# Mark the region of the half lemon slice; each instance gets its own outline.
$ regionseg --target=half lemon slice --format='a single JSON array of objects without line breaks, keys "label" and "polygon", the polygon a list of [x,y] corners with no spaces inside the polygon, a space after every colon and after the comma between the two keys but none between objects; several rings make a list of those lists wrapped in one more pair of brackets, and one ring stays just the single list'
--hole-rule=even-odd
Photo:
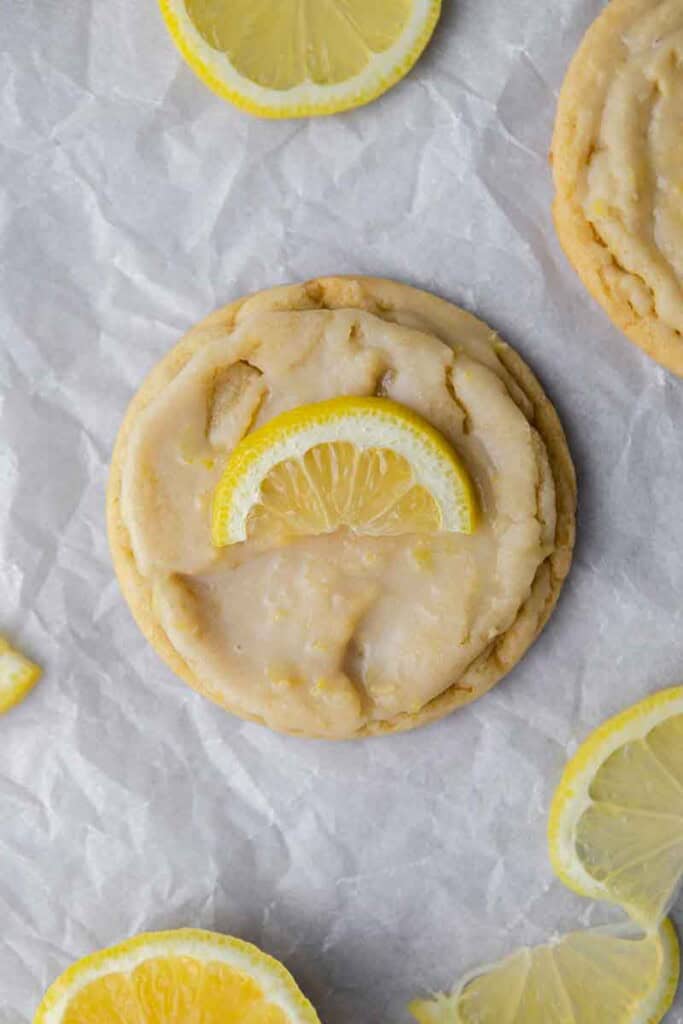
[{"label": "half lemon slice", "polygon": [[300,407],[280,415],[247,436],[235,447],[214,495],[212,535],[215,546],[226,546],[255,536],[272,538],[324,534],[344,526],[363,535],[384,536],[411,533],[429,534],[443,531],[471,533],[475,525],[475,498],[470,478],[455,452],[442,435],[416,413],[388,399],[344,397]]},{"label": "half lemon slice", "polygon": [[4,713],[17,704],[26,696],[35,685],[41,676],[41,669],[22,654],[12,648],[8,641],[0,636],[0,713]]},{"label": "half lemon slice", "polygon": [[554,870],[564,883],[582,895],[619,904],[643,927],[655,927],[668,910],[683,874],[683,686],[661,691],[607,721],[587,739],[567,765],[552,803],[549,822],[549,849]]},{"label": "half lemon slice", "polygon": [[48,990],[36,1013],[33,1024],[112,1024],[118,1022],[141,1024],[166,1024],[171,1021],[213,1024],[320,1024],[318,1016],[289,973],[280,963],[246,942],[207,931],[185,929],[176,931],[144,934],[81,960],[68,969]]},{"label": "half lemon slice", "polygon": [[297,117],[332,113],[370,102],[405,76],[426,46],[440,15],[441,0],[229,0],[159,0],[171,36],[187,61],[209,88],[251,113],[268,117]]},{"label": "half lemon slice", "polygon": [[677,936],[668,919],[658,932],[637,939],[618,929],[609,928],[570,933],[554,943],[519,950],[498,963],[467,976],[452,995],[411,1003],[410,1010],[420,1024],[552,1024],[657,1024],[667,1012],[674,998],[679,976],[679,952]]}]

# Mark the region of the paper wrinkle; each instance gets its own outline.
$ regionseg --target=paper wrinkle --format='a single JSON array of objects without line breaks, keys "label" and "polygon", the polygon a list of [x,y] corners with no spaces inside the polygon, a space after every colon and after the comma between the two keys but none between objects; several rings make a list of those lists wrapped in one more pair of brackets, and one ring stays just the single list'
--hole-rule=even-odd
[{"label": "paper wrinkle", "polygon": [[[523,0],[448,0],[432,46],[408,79],[367,109],[311,122],[264,122],[245,116],[209,93],[176,56],[154,4],[44,5],[30,2],[8,6],[0,65],[0,520],[0,628],[47,670],[31,697],[0,721],[0,1024],[28,1024],[46,985],[76,958],[141,930],[192,925],[236,933],[286,960],[327,1024],[408,1024],[407,999],[449,985],[462,971],[554,934],[615,918],[619,912],[579,899],[553,879],[545,847],[546,812],[566,758],[601,720],[661,686],[683,682],[683,445],[683,387],[621,337],[592,302],[559,250],[551,222],[552,183],[547,158],[557,94],[568,60],[602,0]],[[525,355],[560,411],[579,470],[580,512],[576,562],[554,619],[518,668],[486,698],[433,727],[395,738],[338,744],[293,740],[232,718],[173,678],[139,635],[114,580],[105,536],[104,504],[109,455],[127,403],[145,375],[185,330],[218,305],[263,287],[329,272],[385,275],[428,288],[472,309]],[[683,1024],[683,998],[666,1020]]]}]

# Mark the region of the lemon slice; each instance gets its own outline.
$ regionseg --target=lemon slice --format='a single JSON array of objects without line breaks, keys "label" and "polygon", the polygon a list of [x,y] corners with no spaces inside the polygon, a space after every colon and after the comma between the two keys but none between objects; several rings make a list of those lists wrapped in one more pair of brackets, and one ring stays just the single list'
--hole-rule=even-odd
[{"label": "lemon slice", "polygon": [[224,546],[255,536],[319,535],[344,526],[364,535],[385,536],[407,533],[472,532],[475,521],[474,492],[466,470],[444,437],[417,414],[388,399],[345,397],[301,407],[278,416],[243,439],[233,451],[214,496],[212,537],[215,545]]},{"label": "lemon slice", "polygon": [[81,960],[72,966],[48,988],[34,1019],[34,1024],[111,1024],[124,1021],[131,1024],[167,1024],[172,1021],[212,1024],[320,1024],[319,1018],[286,969],[254,946],[237,939],[201,930],[185,929],[176,931],[144,934]]},{"label": "lemon slice", "polygon": [[440,14],[441,0],[228,0],[159,0],[167,26],[179,50],[202,80],[221,96],[253,114],[269,117],[298,117],[332,113],[362,105],[380,95],[406,75],[428,43]]},{"label": "lemon slice", "polygon": [[567,885],[583,895],[620,904],[643,927],[653,927],[667,913],[683,871],[683,686],[660,692],[607,721],[585,741],[566,767],[551,807],[549,826],[550,857],[555,871]]},{"label": "lemon slice", "polygon": [[410,1009],[419,1024],[657,1024],[669,1009],[675,995],[679,972],[679,953],[677,937],[668,919],[660,930],[644,937],[634,938],[623,929],[599,929],[570,933],[556,942],[530,949],[524,947],[498,963],[467,976],[451,995],[412,1003]]},{"label": "lemon slice", "polygon": [[12,648],[7,640],[0,636],[0,713],[6,712],[21,701],[36,684],[41,675],[41,669],[23,655]]}]

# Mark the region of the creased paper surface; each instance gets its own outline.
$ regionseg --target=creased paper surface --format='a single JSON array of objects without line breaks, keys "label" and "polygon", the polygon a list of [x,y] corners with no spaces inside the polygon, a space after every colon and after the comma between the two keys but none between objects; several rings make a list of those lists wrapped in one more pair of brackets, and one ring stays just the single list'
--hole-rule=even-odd
[{"label": "creased paper surface", "polygon": [[[600,720],[659,687],[683,681],[683,383],[668,375],[619,335],[585,292],[561,253],[551,225],[548,151],[556,98],[566,64],[601,3],[596,0],[446,0],[443,21],[424,59],[402,85],[366,109],[310,123],[254,121],[211,95],[177,57],[152,0],[69,3],[8,0],[0,43],[0,628],[44,666],[46,676],[26,702],[0,722],[0,1023],[27,1024],[47,984],[75,958],[142,930],[190,925],[219,929],[250,939],[285,961],[329,1024],[405,1024],[410,996],[448,986],[463,970],[554,933],[615,915],[567,892],[552,876],[545,848],[546,813],[565,758]],[[291,740],[231,718],[174,679],[140,637],[114,581],[104,529],[104,493],[111,447],[127,402],[147,371],[187,328],[218,305],[255,289],[326,273],[391,276],[437,292],[485,318],[530,361],[562,415],[579,472],[580,512],[577,559],[556,614],[534,649],[504,683],[480,702],[433,727],[395,738],[339,745]],[[683,997],[668,1020],[683,1024]]]}]

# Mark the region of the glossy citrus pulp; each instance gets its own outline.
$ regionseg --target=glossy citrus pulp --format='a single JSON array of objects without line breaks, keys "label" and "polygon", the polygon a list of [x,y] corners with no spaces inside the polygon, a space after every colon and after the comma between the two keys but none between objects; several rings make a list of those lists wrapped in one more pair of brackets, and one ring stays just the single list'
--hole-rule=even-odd
[{"label": "glossy citrus pulp", "polygon": [[519,950],[500,962],[465,978],[452,995],[413,1003],[410,1008],[419,1024],[656,1024],[669,1009],[677,986],[679,969],[678,942],[672,925],[666,920],[660,931],[639,939],[605,929],[570,933],[555,943]]},{"label": "glossy citrus pulp", "polygon": [[7,711],[21,701],[32,689],[40,677],[41,669],[22,654],[12,648],[8,641],[0,636],[0,713]]},{"label": "glossy citrus pulp", "polygon": [[146,934],[84,959],[74,965],[51,986],[36,1014],[34,1024],[200,1024],[320,1024],[317,1015],[284,967],[252,945],[233,938],[204,931],[187,929],[178,931]]},{"label": "glossy citrus pulp", "polygon": [[325,534],[344,526],[363,535],[386,536],[411,533],[472,532],[475,523],[474,492],[467,473],[452,447],[433,427],[410,410],[388,399],[346,397],[305,406],[277,416],[263,427],[247,435],[232,453],[215,494],[213,510],[213,541],[219,547],[259,535],[269,537]]}]

